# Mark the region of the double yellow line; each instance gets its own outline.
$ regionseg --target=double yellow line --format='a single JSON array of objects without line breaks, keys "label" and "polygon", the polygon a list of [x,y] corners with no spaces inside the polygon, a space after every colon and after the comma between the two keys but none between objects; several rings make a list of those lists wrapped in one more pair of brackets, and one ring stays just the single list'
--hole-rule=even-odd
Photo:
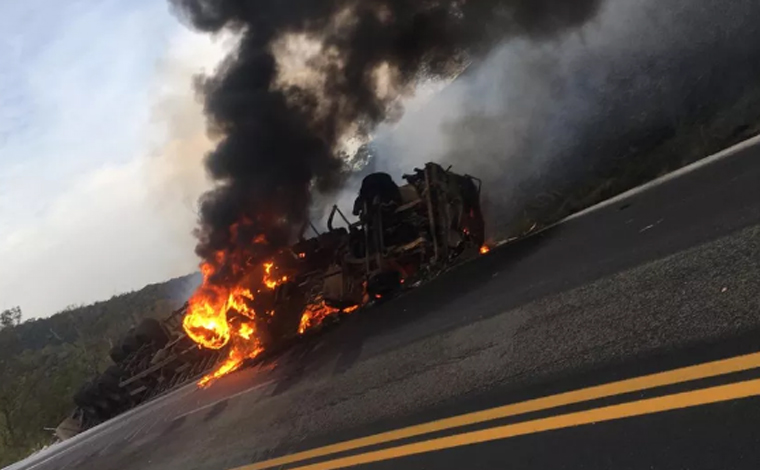
[{"label": "double yellow line", "polygon": [[[760,352],[736,357],[581,389],[439,420],[351,440],[292,454],[240,467],[234,470],[261,470],[311,459],[422,435],[582,402],[759,368],[760,364]],[[500,439],[575,426],[679,409],[760,395],[760,378],[743,382],[734,383],[609,406],[453,435],[334,459],[292,468],[294,470],[329,470]]]}]

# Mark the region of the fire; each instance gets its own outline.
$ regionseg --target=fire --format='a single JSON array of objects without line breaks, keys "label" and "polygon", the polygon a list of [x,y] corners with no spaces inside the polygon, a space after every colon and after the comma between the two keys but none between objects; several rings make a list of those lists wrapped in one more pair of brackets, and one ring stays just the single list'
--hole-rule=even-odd
[{"label": "fire", "polygon": [[227,359],[219,365],[216,369],[199,380],[198,386],[203,388],[208,386],[215,380],[240,368],[246,359],[252,359],[259,355],[263,350],[255,334],[255,326],[251,323],[243,322],[235,333],[232,339],[232,343]]},{"label": "fire", "polygon": [[199,380],[198,385],[199,387],[204,388],[208,386],[215,380],[240,368],[245,360],[254,358],[264,350],[259,346],[258,346],[247,352],[235,348],[231,349],[229,357],[216,369]]},{"label": "fire", "polygon": [[354,305],[343,309],[339,309],[327,306],[321,299],[319,301],[308,306],[301,317],[299,328],[299,334],[303,334],[308,330],[313,328],[319,325],[328,317],[339,312],[350,313],[358,309],[360,305]]},{"label": "fire", "polygon": [[[272,260],[261,264],[260,290],[252,290],[236,284],[232,287],[220,286],[211,281],[216,269],[210,263],[205,263],[200,267],[204,277],[203,283],[190,299],[187,312],[183,320],[183,326],[189,337],[202,347],[216,350],[227,348],[227,357],[211,372],[202,378],[197,384],[201,387],[207,387],[215,380],[240,368],[246,360],[254,358],[264,351],[255,323],[246,319],[255,320],[257,313],[253,307],[253,302],[258,294],[265,295],[261,290],[274,289],[279,285],[288,281],[288,276],[277,272],[278,268]],[[328,306],[319,298],[307,306],[301,317],[298,332],[301,334],[321,324],[326,318],[342,311]],[[224,254],[218,253],[213,262],[218,266],[226,262]],[[345,314],[356,310],[359,306],[355,305],[342,310]],[[261,312],[262,315],[271,315],[273,312]]]},{"label": "fire", "polygon": [[490,250],[490,248],[486,245],[482,245],[479,250],[480,254],[485,254],[489,252]]},{"label": "fire", "polygon": [[229,294],[225,312],[233,309],[239,313],[244,315],[250,318],[254,318],[256,312],[249,306],[248,302],[254,300],[254,296],[249,289],[237,287]]},{"label": "fire", "polygon": [[219,349],[227,345],[231,336],[230,328],[227,317],[227,313],[231,308],[252,319],[256,312],[247,305],[247,301],[254,299],[253,295],[248,289],[236,288],[229,292],[225,292],[223,288],[211,285],[204,281],[204,285],[190,299],[187,313],[183,319],[183,328],[191,339],[202,346],[211,349]]},{"label": "fire", "polygon": [[327,317],[340,311],[339,309],[333,308],[325,305],[324,301],[320,301],[308,306],[302,315],[299,327],[299,334],[302,334],[306,331],[322,323]]},{"label": "fire", "polygon": [[[256,319],[256,312],[252,306],[255,296],[253,290],[240,286],[227,287],[214,284],[211,280],[216,271],[214,265],[203,262],[201,269],[203,276],[203,283],[190,299],[187,311],[183,320],[183,328],[191,339],[202,347],[217,350],[228,346],[228,357],[212,372],[203,377],[197,384],[202,387],[208,386],[214,380],[238,369],[246,359],[251,359],[259,355],[263,350],[254,322],[240,321],[241,318]],[[269,261],[262,264],[261,288],[272,289],[289,280],[287,275],[276,275],[277,268],[274,262]],[[224,253],[218,252],[214,260],[215,266],[223,265],[226,260]],[[329,313],[315,313],[313,322],[318,322]],[[235,312],[243,317],[235,316],[231,325],[229,312]],[[312,324],[307,321],[304,328]]]},{"label": "fire", "polygon": [[252,335],[254,331],[254,328],[250,325],[246,323],[243,323],[238,331],[238,335],[243,338],[247,340],[250,340]]},{"label": "fire", "polygon": [[206,375],[202,378],[197,383],[199,387],[204,388],[208,386],[213,381],[223,376],[236,370],[241,366],[243,361],[236,358],[230,357],[219,367],[211,373]]},{"label": "fire", "polygon": [[265,270],[264,281],[263,281],[267,288],[274,289],[276,286],[285,282],[288,280],[288,276],[283,276],[279,279],[271,278],[271,271],[274,266],[274,262],[267,262],[263,264]]},{"label": "fire", "polygon": [[209,349],[220,349],[228,343],[230,338],[230,331],[226,316],[226,305],[228,301],[228,297],[222,288],[210,285],[207,281],[214,272],[213,267],[205,262],[201,267],[204,278],[203,286],[198,289],[190,300],[187,312],[183,319],[183,328],[191,339],[198,344]]}]

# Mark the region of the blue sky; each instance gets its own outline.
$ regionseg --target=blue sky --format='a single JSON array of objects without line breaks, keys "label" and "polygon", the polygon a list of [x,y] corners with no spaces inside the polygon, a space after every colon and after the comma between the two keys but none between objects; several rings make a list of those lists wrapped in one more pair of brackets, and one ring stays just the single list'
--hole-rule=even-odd
[{"label": "blue sky", "polygon": [[[0,61],[7,65],[0,76],[0,147],[2,154],[0,181],[0,218],[4,226],[28,222],[44,213],[53,198],[69,184],[75,176],[98,166],[124,162],[134,154],[142,143],[141,126],[148,118],[149,85],[161,53],[166,50],[170,35],[180,27],[162,2],[143,0],[138,2],[108,1],[78,1],[59,9],[61,3],[49,0],[34,0],[21,2],[4,2],[0,9],[1,48]],[[30,179],[32,168],[36,177]]]},{"label": "blue sky", "polygon": [[[26,316],[47,316],[68,305],[86,303],[191,271],[195,265],[190,234],[194,221],[192,202],[205,186],[199,161],[206,146],[200,109],[190,89],[192,74],[209,68],[221,55],[208,38],[190,33],[171,15],[167,2],[160,0],[88,0],[84,1],[26,0],[0,3],[0,135],[0,309],[20,305]],[[186,155],[166,155],[188,146],[188,140],[194,145]]]}]

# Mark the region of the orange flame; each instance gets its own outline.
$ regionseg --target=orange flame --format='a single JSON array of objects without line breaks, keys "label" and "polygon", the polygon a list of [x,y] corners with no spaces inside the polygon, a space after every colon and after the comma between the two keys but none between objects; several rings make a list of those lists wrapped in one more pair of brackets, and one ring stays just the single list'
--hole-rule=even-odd
[{"label": "orange flame", "polygon": [[[239,323],[237,316],[231,325],[227,314],[231,309],[250,319],[255,319],[256,313],[250,304],[255,298],[253,291],[240,286],[230,287],[218,286],[209,281],[215,270],[211,264],[205,263],[200,267],[204,277],[203,283],[190,299],[188,309],[183,321],[183,327],[191,339],[203,347],[217,350],[227,346],[228,350],[227,358],[218,365],[216,369],[205,376],[197,383],[201,387],[207,387],[215,380],[240,368],[246,359],[256,358],[264,349],[253,322],[243,321]],[[322,299],[318,299],[305,309],[300,321],[299,335],[319,325],[327,318],[341,310],[327,306]],[[273,289],[289,280],[286,275],[278,276],[274,262],[263,262],[263,274],[261,280],[261,288]],[[215,262],[219,265],[225,261],[223,253],[216,253]],[[355,310],[360,306],[356,305],[342,310],[347,313]]]},{"label": "orange flame", "polygon": [[[255,299],[252,290],[239,286],[229,288],[216,285],[209,280],[216,271],[211,263],[203,263],[200,268],[203,275],[203,283],[190,299],[187,311],[183,319],[183,328],[190,338],[202,347],[217,350],[229,345],[228,357],[212,372],[203,377],[197,384],[202,387],[208,386],[211,382],[238,369],[246,359],[254,358],[263,351],[253,323],[242,322],[236,330],[229,324],[228,313],[231,309],[250,319],[255,319],[256,313],[249,303]],[[263,263],[264,272],[261,283],[271,290],[288,279],[287,275],[275,278],[272,271],[275,266],[273,262]],[[224,263],[226,255],[222,252],[217,252],[214,261],[218,266]]]},{"label": "orange flame", "polygon": [[271,271],[274,266],[274,262],[267,262],[263,264],[265,271],[264,279],[263,281],[267,288],[274,289],[278,285],[288,280],[288,276],[283,276],[279,279],[275,279],[271,277]]},{"label": "orange flame", "polygon": [[242,314],[250,318],[255,317],[255,311],[246,302],[254,300],[253,294],[247,289],[239,287],[235,287],[229,295],[225,313],[231,309],[233,309]]},{"label": "orange flame", "polygon": [[183,319],[183,328],[190,338],[199,345],[211,349],[219,349],[225,346],[230,338],[230,332],[226,317],[226,305],[229,297],[223,289],[212,285],[207,282],[214,270],[210,264],[205,263],[200,267],[204,277],[203,285],[194,294],[189,301],[188,309]]},{"label": "orange flame", "polygon": [[482,245],[479,250],[480,254],[485,254],[489,252],[490,250],[490,248],[486,245]]},{"label": "orange flame", "polygon": [[204,388],[208,386],[215,380],[240,368],[246,359],[252,359],[259,355],[263,350],[255,335],[255,329],[252,323],[242,323],[239,328],[235,333],[233,340],[233,345],[226,360],[219,365],[216,369],[199,380],[198,386]]},{"label": "orange flame", "polygon": [[[308,330],[320,325],[326,318],[341,311],[340,309],[327,306],[323,300],[320,300],[308,306],[301,317],[299,328],[299,334],[303,334]],[[355,310],[359,306],[353,306],[343,310],[345,312],[349,312]]]},{"label": "orange flame", "polygon": [[220,366],[216,370],[211,373],[206,375],[198,381],[197,385],[202,388],[209,386],[213,381],[223,376],[236,370],[241,366],[243,361],[235,358],[230,357]]},{"label": "orange flame", "polygon": [[246,323],[243,323],[238,331],[238,335],[243,338],[247,340],[251,340],[251,336],[254,332],[254,328],[250,325]]},{"label": "orange flame", "polygon": [[[231,333],[227,318],[227,313],[231,308],[252,319],[255,313],[245,302],[254,298],[252,293],[247,289],[237,287],[228,293],[224,288],[208,284],[204,279],[204,284],[193,296],[190,300],[187,312],[183,320],[183,328],[193,341],[209,349],[219,349],[223,347],[229,342]],[[203,270],[206,280],[212,271],[208,266]]]}]

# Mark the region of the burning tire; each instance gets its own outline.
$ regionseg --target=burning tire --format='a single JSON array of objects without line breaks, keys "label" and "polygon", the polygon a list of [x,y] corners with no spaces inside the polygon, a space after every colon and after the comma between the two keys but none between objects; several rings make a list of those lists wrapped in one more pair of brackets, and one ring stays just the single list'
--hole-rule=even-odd
[{"label": "burning tire", "polygon": [[287,282],[277,287],[274,300],[275,308],[275,314],[268,318],[266,322],[265,333],[262,339],[267,346],[273,345],[297,335],[301,317],[307,305],[307,301],[303,291],[295,282]]}]

